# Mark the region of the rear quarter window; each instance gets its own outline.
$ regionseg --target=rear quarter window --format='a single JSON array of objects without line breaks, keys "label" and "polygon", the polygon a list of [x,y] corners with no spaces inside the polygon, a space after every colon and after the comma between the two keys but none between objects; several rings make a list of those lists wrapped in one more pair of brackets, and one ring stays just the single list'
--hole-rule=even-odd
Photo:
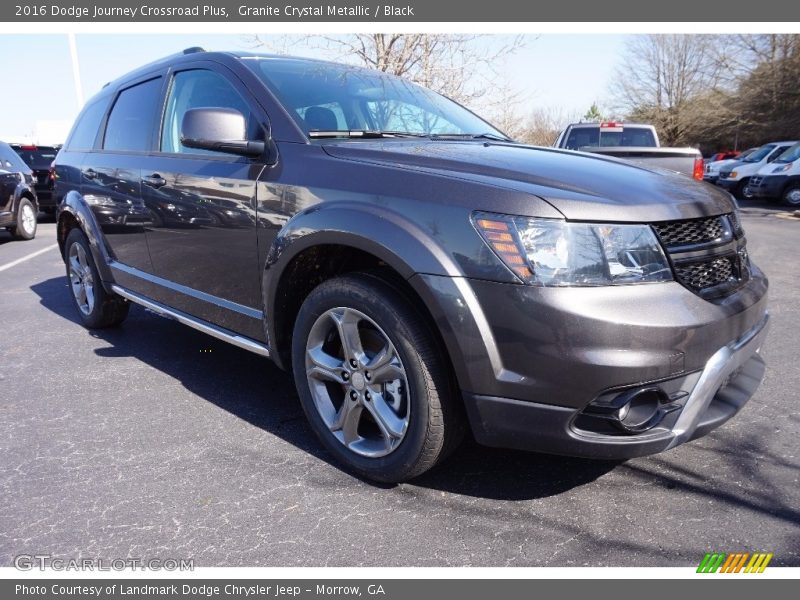
[{"label": "rear quarter window", "polygon": [[107,108],[110,101],[110,97],[105,97],[88,104],[79,115],[65,145],[66,149],[70,151],[87,151],[93,149],[96,141],[101,123]]}]

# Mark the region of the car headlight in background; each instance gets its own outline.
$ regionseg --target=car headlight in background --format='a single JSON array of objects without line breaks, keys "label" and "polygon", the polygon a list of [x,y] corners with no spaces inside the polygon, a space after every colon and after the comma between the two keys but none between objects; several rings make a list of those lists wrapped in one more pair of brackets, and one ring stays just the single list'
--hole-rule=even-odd
[{"label": "car headlight in background", "polygon": [[533,285],[553,287],[570,286],[600,286],[671,281],[673,277],[669,263],[652,229],[648,225],[576,223],[559,220],[508,216],[489,213],[475,213],[472,218],[476,228],[486,242],[509,268],[524,282]]},{"label": "car headlight in background", "polygon": [[736,178],[737,176],[737,172],[735,171],[733,171],[729,173],[728,178]]},{"label": "car headlight in background", "polygon": [[787,163],[779,166],[773,169],[772,173],[778,173],[782,172],[787,171],[792,168],[792,163]]}]

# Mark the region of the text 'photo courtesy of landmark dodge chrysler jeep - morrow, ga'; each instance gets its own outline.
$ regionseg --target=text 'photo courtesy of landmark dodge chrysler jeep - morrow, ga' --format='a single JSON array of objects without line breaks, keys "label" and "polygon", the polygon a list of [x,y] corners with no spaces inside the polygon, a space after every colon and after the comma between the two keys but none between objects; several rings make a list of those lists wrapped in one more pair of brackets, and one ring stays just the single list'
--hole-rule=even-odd
[{"label": "text 'photo courtesy of landmark dodge chrysler jeep - morrow, ga'", "polygon": [[518,144],[463,107],[416,84],[375,71],[316,60],[192,49],[142,68],[111,83],[87,103],[56,160],[57,232],[77,313],[88,328],[115,326],[124,320],[132,302],[266,357],[293,373],[302,407],[321,444],[348,469],[375,480],[402,481],[423,473],[452,452],[469,429],[481,444],[595,458],[620,459],[660,452],[707,433],[740,411],[761,381],[765,366],[758,352],[767,332],[767,278],[749,259],[737,207],[728,193],[690,178],[597,155]]}]

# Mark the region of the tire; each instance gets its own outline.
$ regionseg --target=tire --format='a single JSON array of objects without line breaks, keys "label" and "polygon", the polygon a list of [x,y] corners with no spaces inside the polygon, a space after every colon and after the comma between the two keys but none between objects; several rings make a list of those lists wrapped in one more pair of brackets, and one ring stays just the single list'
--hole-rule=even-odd
[{"label": "tire", "polygon": [[[312,428],[323,444],[346,468],[368,479],[392,483],[408,480],[432,468],[459,445],[464,433],[463,409],[454,397],[454,388],[448,364],[427,323],[400,289],[373,275],[360,273],[327,280],[314,289],[302,304],[294,326],[292,342],[292,366],[301,404]],[[344,331],[349,344],[343,344],[339,331]]]},{"label": "tire", "polygon": [[796,208],[800,208],[800,184],[792,184],[785,189],[782,194],[781,199],[784,205],[790,206]]},{"label": "tire", "polygon": [[123,322],[128,315],[130,304],[124,299],[108,292],[104,289],[85,234],[77,227],[70,231],[66,239],[64,252],[67,276],[74,306],[83,325],[91,330],[116,326]]},{"label": "tire", "polygon": [[31,240],[35,238],[36,232],[38,227],[37,220],[37,210],[29,198],[21,198],[17,207],[17,214],[16,225],[9,229],[16,240]]},{"label": "tire", "polygon": [[743,178],[737,185],[735,189],[734,196],[738,199],[752,199],[754,195],[750,191],[748,187],[749,183],[749,178]]}]

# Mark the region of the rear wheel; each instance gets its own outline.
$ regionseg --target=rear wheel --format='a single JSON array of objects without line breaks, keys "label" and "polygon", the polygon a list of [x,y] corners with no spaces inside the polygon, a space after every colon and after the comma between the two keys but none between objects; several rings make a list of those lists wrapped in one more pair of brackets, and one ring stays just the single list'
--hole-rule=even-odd
[{"label": "rear wheel", "polygon": [[313,290],[302,305],[295,324],[292,345],[292,365],[301,403],[313,429],[327,449],[348,468],[371,479],[387,482],[400,482],[414,477],[433,467],[457,445],[463,433],[463,419],[454,398],[450,375],[441,351],[425,321],[398,289],[375,277],[362,273],[328,280]]},{"label": "rear wheel", "polygon": [[35,237],[37,229],[37,217],[36,210],[30,199],[26,198],[21,198],[17,210],[17,216],[16,225],[10,229],[13,236],[19,240],[30,240]]},{"label": "rear wheel", "polygon": [[75,228],[68,234],[65,245],[66,270],[73,301],[83,325],[90,329],[111,327],[119,324],[126,318],[129,310],[129,303],[121,297],[109,293],[104,289],[85,235],[80,229]]},{"label": "rear wheel", "polygon": [[794,184],[785,189],[782,195],[782,200],[785,205],[795,207],[795,208],[800,207],[800,185]]}]

